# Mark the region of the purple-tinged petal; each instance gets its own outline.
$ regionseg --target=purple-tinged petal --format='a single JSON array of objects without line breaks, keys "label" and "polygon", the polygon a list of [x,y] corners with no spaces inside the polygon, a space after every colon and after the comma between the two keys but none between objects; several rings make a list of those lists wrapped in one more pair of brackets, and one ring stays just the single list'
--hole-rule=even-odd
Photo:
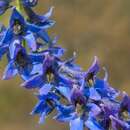
[{"label": "purple-tinged petal", "polygon": [[72,104],[76,106],[78,104],[82,105],[86,105],[87,99],[84,95],[82,91],[79,89],[77,85],[73,85],[73,88],[71,92],[71,100]]},{"label": "purple-tinged petal", "polygon": [[115,124],[111,126],[113,126],[113,130],[120,130],[118,129],[126,130],[130,130],[130,125],[126,122],[115,117],[111,115],[110,116],[111,121]]},{"label": "purple-tinged petal", "polygon": [[42,26],[42,27],[46,25],[47,25],[51,26],[49,27],[54,26],[49,24],[54,24],[55,22],[51,20],[49,20],[50,16],[51,16],[53,11],[53,7],[51,7],[49,11],[45,14],[43,15],[39,15],[34,12],[31,8],[24,7],[24,9],[28,16],[30,22],[35,24],[38,25]]},{"label": "purple-tinged petal", "polygon": [[130,114],[130,98],[125,91],[124,93],[123,91],[123,98],[120,105],[120,112],[128,111]]},{"label": "purple-tinged petal", "polygon": [[88,69],[86,73],[86,78],[88,74],[89,75],[91,72],[94,76],[95,75],[99,72],[100,68],[98,59],[95,55],[94,60],[92,64],[89,69]]},{"label": "purple-tinged petal", "polygon": [[89,115],[90,117],[94,117],[98,116],[101,112],[101,111],[100,107],[93,103],[89,103],[88,102],[87,107],[89,107],[90,110]]}]

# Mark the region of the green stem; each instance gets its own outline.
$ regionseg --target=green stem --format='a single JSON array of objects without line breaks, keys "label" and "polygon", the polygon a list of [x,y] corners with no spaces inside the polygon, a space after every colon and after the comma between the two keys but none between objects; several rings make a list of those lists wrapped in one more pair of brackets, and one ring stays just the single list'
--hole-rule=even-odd
[{"label": "green stem", "polygon": [[22,10],[21,0],[16,0],[17,4],[16,2],[17,5],[16,6],[17,9],[21,14]]}]

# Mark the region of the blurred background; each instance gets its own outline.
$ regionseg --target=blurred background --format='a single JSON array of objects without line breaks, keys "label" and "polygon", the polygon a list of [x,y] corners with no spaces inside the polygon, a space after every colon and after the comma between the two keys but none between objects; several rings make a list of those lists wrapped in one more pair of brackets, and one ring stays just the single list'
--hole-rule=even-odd
[{"label": "blurred background", "polygon": [[[52,18],[57,22],[53,28],[48,31],[52,36],[59,35],[60,37],[59,42],[63,47],[67,49],[66,57],[72,56],[74,51],[78,53],[77,59],[77,63],[79,64],[86,70],[91,64],[95,55],[99,57],[101,66],[106,66],[109,71],[109,81],[112,86],[126,92],[130,95],[130,0],[39,0],[39,5],[35,9],[38,13],[42,14],[48,10],[51,5],[55,7],[54,13]],[[29,113],[37,101],[31,92],[19,87],[19,85],[22,81],[18,78],[16,78],[10,81],[0,81],[0,130],[48,130],[67,130],[68,126],[61,123],[58,123],[48,117],[48,118],[44,126],[40,126],[37,124],[38,118],[30,116]],[[4,16],[0,17],[0,21],[7,25],[8,25],[9,16],[10,12],[8,11]],[[7,63],[5,59],[1,61],[0,68],[0,73],[1,75]]]}]

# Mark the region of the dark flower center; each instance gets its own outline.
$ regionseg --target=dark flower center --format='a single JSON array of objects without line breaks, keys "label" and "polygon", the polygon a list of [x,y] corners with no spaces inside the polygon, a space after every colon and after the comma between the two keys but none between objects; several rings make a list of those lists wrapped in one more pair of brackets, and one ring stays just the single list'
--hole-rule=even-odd
[{"label": "dark flower center", "polygon": [[28,64],[28,60],[26,58],[25,54],[22,53],[22,51],[19,51],[16,57],[16,62],[15,60],[16,65],[17,65],[23,68]]},{"label": "dark flower center", "polygon": [[47,67],[46,74],[47,82],[49,83],[53,81],[54,79],[54,72],[52,68],[50,66],[48,69]]},{"label": "dark flower center", "polygon": [[21,23],[17,20],[15,20],[13,27],[13,31],[15,35],[18,35],[22,33],[23,31],[23,27]]},{"label": "dark flower center", "polygon": [[72,95],[71,98],[72,104],[74,104],[76,111],[76,112],[79,116],[83,115],[84,111],[84,107],[86,104],[86,98],[80,91],[76,90],[75,90]]},{"label": "dark flower center", "polygon": [[86,78],[87,85],[91,87],[92,86],[94,85],[94,73],[89,73]]},{"label": "dark flower center", "polygon": [[83,106],[83,105],[77,103],[76,106],[76,111],[78,115],[78,116],[82,116],[84,111]]},{"label": "dark flower center", "polygon": [[129,121],[130,119],[128,111],[123,111],[120,116],[122,116],[120,117],[124,119],[122,120]]}]

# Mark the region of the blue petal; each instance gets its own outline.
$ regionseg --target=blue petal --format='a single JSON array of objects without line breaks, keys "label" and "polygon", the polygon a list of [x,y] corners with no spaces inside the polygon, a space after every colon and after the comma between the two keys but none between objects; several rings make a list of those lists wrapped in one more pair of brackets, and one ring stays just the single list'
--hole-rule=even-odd
[{"label": "blue petal", "polygon": [[65,49],[58,47],[51,47],[53,48],[49,48],[50,53],[57,57],[59,57],[63,56],[64,52],[65,54]]},{"label": "blue petal", "polygon": [[13,33],[11,29],[10,28],[6,30],[5,34],[2,39],[0,43],[0,46],[7,44],[10,44],[8,43],[12,40],[13,36]]},{"label": "blue petal", "polygon": [[76,52],[74,52],[73,55],[73,57],[65,61],[64,64],[70,68],[74,69],[72,70],[81,71],[82,70],[80,66],[76,64],[75,65],[76,57]]},{"label": "blue petal", "polygon": [[14,24],[15,19],[16,20],[20,20],[20,24],[23,25],[25,25],[25,21],[23,16],[19,13],[17,9],[14,7],[12,13],[11,17],[10,18],[10,26],[11,28]]},{"label": "blue petal", "polygon": [[43,66],[42,64],[34,64],[30,74],[33,75],[38,74],[42,74],[42,70]]},{"label": "blue petal", "polygon": [[43,53],[29,53],[29,55],[28,55],[30,59],[34,62],[41,63],[43,63],[45,56],[44,57]]},{"label": "blue petal", "polygon": [[47,95],[50,91],[52,89],[53,85],[49,84],[46,84],[42,86],[39,90],[39,94],[42,95]]},{"label": "blue petal", "polygon": [[59,74],[57,78],[56,76],[58,82],[64,85],[67,85],[69,87],[72,85],[72,81],[64,75],[63,74]]},{"label": "blue petal", "polygon": [[83,120],[80,119],[80,118],[76,118],[78,119],[72,120],[70,122],[70,130],[83,130]]},{"label": "blue petal", "polygon": [[17,45],[20,45],[20,41],[19,40],[16,40],[12,41],[9,47],[10,57],[12,59],[14,59],[16,57],[17,53],[19,50],[17,47]]},{"label": "blue petal", "polygon": [[63,96],[65,96],[70,102],[71,98],[71,89],[67,87],[62,86],[58,86],[57,88]]},{"label": "blue petal", "polygon": [[97,101],[102,99],[101,98],[101,97],[94,87],[91,87],[89,90],[90,93],[89,98]]},{"label": "blue petal", "polygon": [[102,128],[100,124],[93,118],[89,117],[89,118],[85,123],[86,127],[90,129],[91,130],[104,130],[106,129]]},{"label": "blue petal", "polygon": [[41,31],[37,32],[37,36],[43,40],[48,43],[51,42],[51,39],[45,30],[39,30]]},{"label": "blue petal", "polygon": [[38,26],[34,24],[31,24],[27,22],[26,25],[27,25],[27,29],[37,34],[38,32],[44,29],[44,28]]},{"label": "blue petal", "polygon": [[69,114],[74,112],[75,110],[74,106],[72,105],[66,106],[61,104],[57,104],[57,108],[58,112],[62,113],[64,115],[69,115]]},{"label": "blue petal", "polygon": [[45,102],[43,101],[39,101],[33,109],[31,113],[30,114],[32,115],[42,113],[43,109],[45,105]]},{"label": "blue petal", "polygon": [[6,68],[4,72],[4,74],[2,79],[4,80],[8,80],[15,76],[17,73],[17,69],[15,68],[14,61],[10,61]]},{"label": "blue petal", "polygon": [[102,97],[108,97],[112,99],[114,99],[118,96],[120,92],[117,90],[111,87],[108,82],[108,73],[106,69],[107,68],[103,68],[105,72],[105,74],[104,79],[98,79],[98,77],[95,81],[95,86],[94,84],[95,89],[99,92]]},{"label": "blue petal", "polygon": [[[2,41],[2,38],[3,38],[6,32],[6,29],[4,25],[0,23],[0,42]],[[0,44],[1,44],[1,43]]]},{"label": "blue petal", "polygon": [[40,114],[39,124],[43,124],[45,121],[46,116],[46,112],[42,112],[41,116]]},{"label": "blue petal", "polygon": [[94,117],[98,116],[101,112],[101,110],[96,104],[92,103],[88,103],[87,106],[89,107],[90,111],[89,112],[89,116]]},{"label": "blue petal", "polygon": [[37,14],[30,8],[25,7],[24,9],[29,18],[29,20],[30,22],[35,24],[43,28],[44,29],[46,29],[53,26],[55,22],[51,20],[49,20],[49,18],[52,14],[53,8],[52,6],[49,11],[44,15],[39,15]]},{"label": "blue petal", "polygon": [[56,120],[62,122],[68,122],[77,118],[77,117],[76,113],[70,113],[69,115],[58,113],[60,114],[58,114],[53,118]]},{"label": "blue petal", "polygon": [[86,76],[91,73],[93,73],[95,75],[99,72],[100,68],[98,58],[95,56],[94,60],[92,64],[88,70],[87,69]]},{"label": "blue petal", "polygon": [[[130,125],[125,121],[119,119],[113,116],[110,116],[112,123],[116,123],[115,124],[117,126],[113,126],[113,129],[115,130],[121,129],[124,130],[130,130]],[[114,127],[118,128],[116,129],[114,129]],[[113,125],[113,124],[112,124],[112,125]]]},{"label": "blue petal", "polygon": [[50,18],[52,15],[54,7],[52,6],[46,14],[44,14],[44,16],[46,19],[46,20]]},{"label": "blue petal", "polygon": [[38,74],[40,75],[36,75],[32,77],[28,80],[26,81],[22,84],[20,85],[23,87],[27,88],[28,89],[32,89],[42,87],[44,83],[42,77],[42,75]]},{"label": "blue petal", "polygon": [[32,33],[29,33],[25,36],[24,37],[29,47],[32,51],[36,51],[37,47],[35,38]]}]

